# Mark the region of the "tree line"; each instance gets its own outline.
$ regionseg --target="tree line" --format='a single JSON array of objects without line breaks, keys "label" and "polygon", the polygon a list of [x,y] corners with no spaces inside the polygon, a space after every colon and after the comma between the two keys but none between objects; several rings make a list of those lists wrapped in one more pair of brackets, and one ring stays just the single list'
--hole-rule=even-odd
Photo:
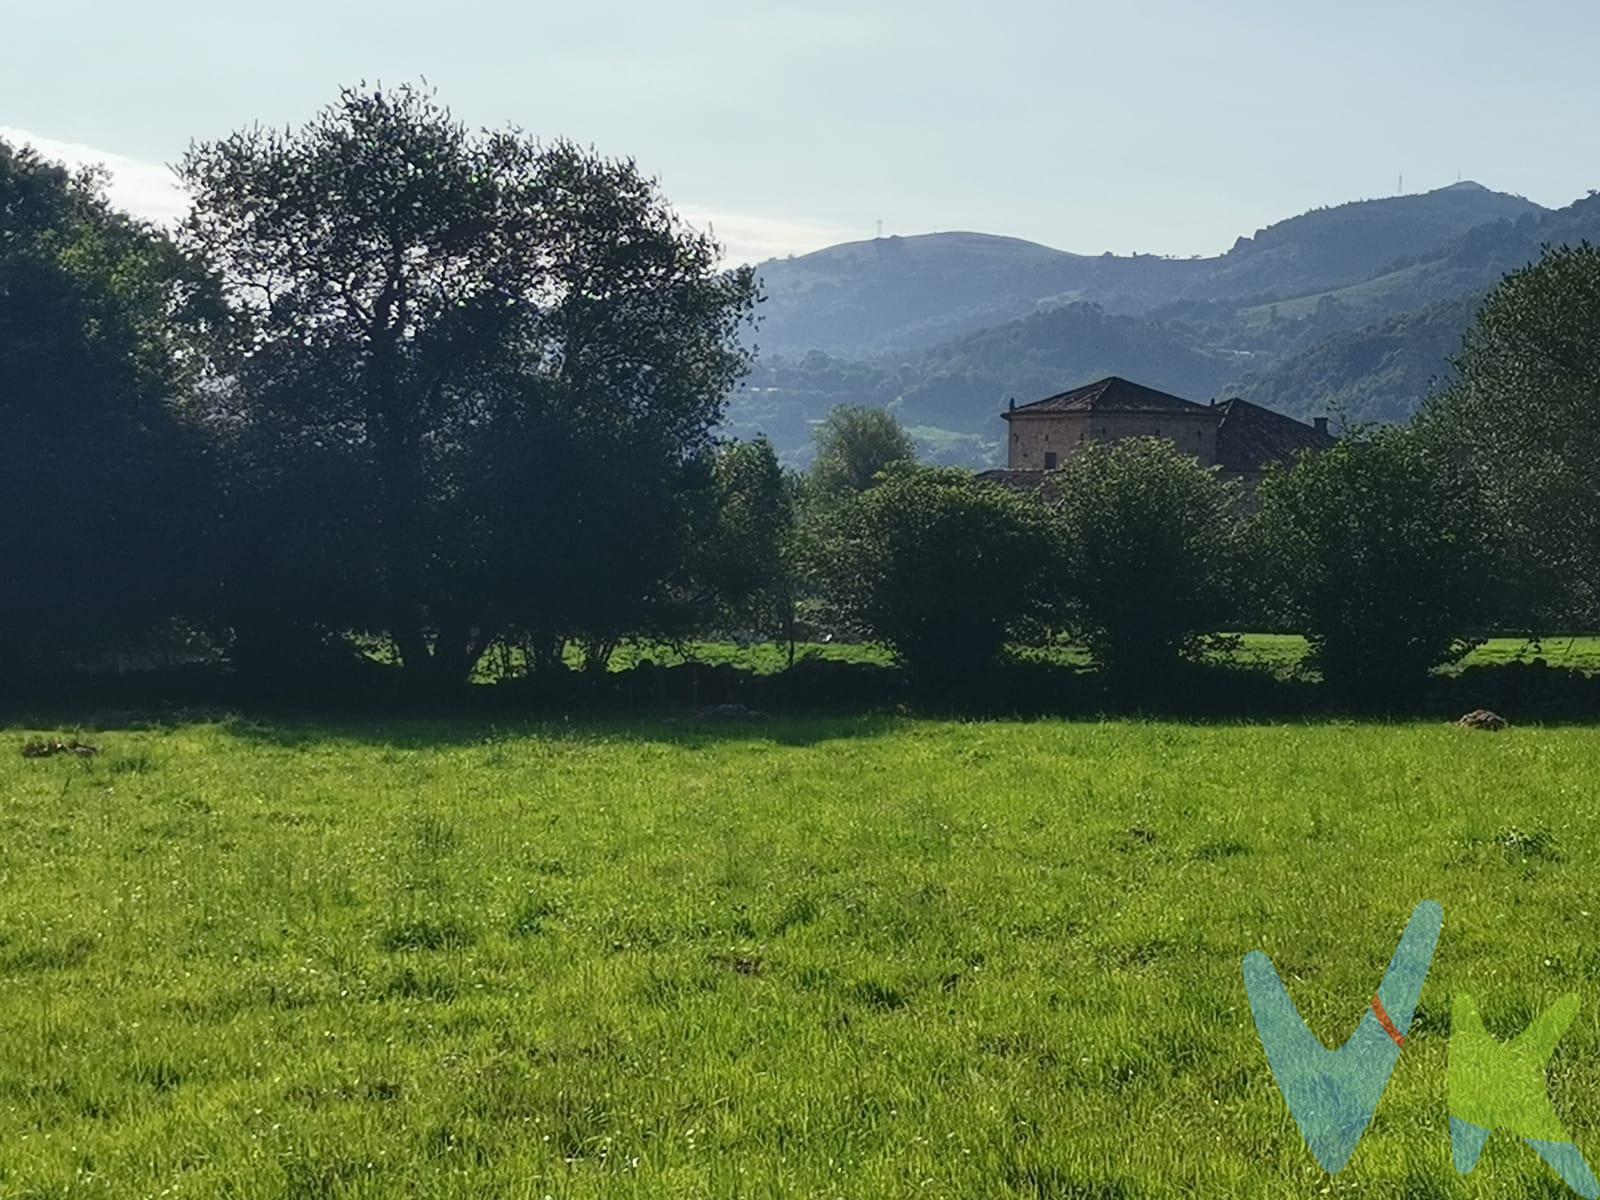
[{"label": "tree line", "polygon": [[1184,661],[1196,661],[1238,639],[1224,630],[1261,629],[1302,632],[1328,685],[1367,700],[1420,683],[1431,669],[1466,655],[1495,614],[1496,579],[1470,506],[1460,504],[1420,438],[1412,430],[1387,428],[1361,433],[1270,475],[1251,493],[1157,437],[1088,444],[1067,458],[1038,494],[1020,494],[960,471],[895,464],[880,472],[870,488],[847,499],[824,529],[818,561],[824,595],[858,633],[891,643],[909,668],[930,683],[945,685],[974,677],[1004,649],[1070,639],[1119,684],[1158,688]]},{"label": "tree line", "polygon": [[1015,647],[1070,637],[1114,678],[1146,683],[1234,628],[1302,631],[1330,685],[1373,696],[1415,683],[1489,632],[1593,628],[1600,592],[1600,250],[1553,248],[1490,295],[1464,343],[1456,378],[1411,426],[1356,430],[1334,449],[1281,467],[1248,493],[1156,439],[1092,446],[1070,457],[1037,493],[1019,494],[961,471],[917,466],[907,434],[882,410],[838,409],[819,428],[816,462],[804,477],[782,468],[769,443],[717,437],[727,397],[748,370],[758,288],[749,269],[723,270],[714,240],[684,225],[636,164],[513,131],[470,132],[424,89],[353,87],[299,130],[251,129],[191,148],[177,168],[193,207],[176,231],[163,231],[112,209],[95,172],[72,173],[0,142],[0,667],[12,676],[113,664],[163,647],[265,676],[307,676],[373,655],[426,684],[461,683],[490,658],[504,674],[605,668],[619,643],[823,629],[888,644],[917,679],[959,683]]}]

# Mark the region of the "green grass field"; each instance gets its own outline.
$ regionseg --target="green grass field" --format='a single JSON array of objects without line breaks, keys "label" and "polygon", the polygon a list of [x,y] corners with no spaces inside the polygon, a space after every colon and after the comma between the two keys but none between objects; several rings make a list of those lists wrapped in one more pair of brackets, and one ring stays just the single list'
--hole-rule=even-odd
[{"label": "green grass field", "polygon": [[[1484,735],[1439,724],[1220,725],[936,722],[888,719],[509,728],[419,723],[292,727],[222,724],[84,734],[103,749],[94,760],[21,758],[22,728],[0,734],[0,1197],[722,1197],[1557,1196],[1565,1194],[1528,1149],[1499,1134],[1470,1179],[1452,1172],[1445,1094],[1450,997],[1469,990],[1503,1039],[1569,989],[1584,999],[1550,1072],[1553,1103],[1591,1160],[1600,1160],[1600,730],[1531,727]],[[1256,1042],[1238,971],[1247,949],[1269,951],[1315,1031],[1337,1043],[1355,1026],[1415,902],[1441,900],[1445,929],[1412,1036],[1373,1127],[1346,1172],[1330,1180],[1302,1147]]]}]

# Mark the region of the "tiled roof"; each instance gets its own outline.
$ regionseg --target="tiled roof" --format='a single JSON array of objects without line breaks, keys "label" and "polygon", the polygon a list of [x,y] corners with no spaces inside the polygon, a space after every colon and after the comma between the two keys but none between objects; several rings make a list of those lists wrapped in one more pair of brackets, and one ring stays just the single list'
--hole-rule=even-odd
[{"label": "tiled roof", "polygon": [[980,482],[996,483],[1020,491],[1030,491],[1039,487],[1044,481],[1047,473],[1043,470],[1003,468],[985,470],[977,473],[975,477]]},{"label": "tiled roof", "polygon": [[1270,464],[1291,461],[1300,450],[1324,450],[1334,445],[1336,439],[1310,425],[1242,399],[1235,398],[1219,402],[1213,409],[1219,416],[1217,435],[1217,462],[1225,472],[1259,472]]},{"label": "tiled roof", "polygon": [[1008,419],[1014,414],[1123,411],[1128,412],[1204,412],[1207,407],[1116,376],[1112,376],[1089,384],[1009,410],[1005,415]]}]

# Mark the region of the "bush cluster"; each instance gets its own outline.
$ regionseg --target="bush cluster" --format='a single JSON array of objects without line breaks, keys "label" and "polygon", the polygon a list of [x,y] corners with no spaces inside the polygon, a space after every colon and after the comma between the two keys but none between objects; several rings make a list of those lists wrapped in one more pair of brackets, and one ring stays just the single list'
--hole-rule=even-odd
[{"label": "bush cluster", "polygon": [[972,674],[1009,646],[1067,638],[1086,649],[1104,673],[1126,684],[1152,687],[1224,630],[1263,628],[1303,633],[1328,685],[1363,700],[1418,686],[1433,668],[1464,656],[1488,619],[1496,567],[1470,505],[1451,492],[1440,456],[1414,431],[1392,428],[1351,436],[1334,449],[1275,469],[1253,490],[1224,480],[1162,439],[1132,439],[1082,448],[1029,495],[950,470],[895,469],[839,511],[818,567],[824,593],[853,632],[888,643],[917,674]]}]

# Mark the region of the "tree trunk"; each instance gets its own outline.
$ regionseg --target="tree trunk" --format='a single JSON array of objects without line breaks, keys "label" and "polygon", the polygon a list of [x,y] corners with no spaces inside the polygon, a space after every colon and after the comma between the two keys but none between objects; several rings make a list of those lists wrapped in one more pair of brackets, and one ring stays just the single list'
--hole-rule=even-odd
[{"label": "tree trunk", "polygon": [[529,640],[527,648],[529,670],[540,672],[548,672],[564,666],[563,654],[565,646],[565,639],[551,636],[535,636]]},{"label": "tree trunk", "polygon": [[398,652],[401,668],[410,674],[423,674],[430,668],[432,655],[426,634],[419,629],[395,630],[391,636]]},{"label": "tree trunk", "polygon": [[591,639],[583,641],[584,670],[602,674],[608,667],[609,662],[617,644],[616,639]]},{"label": "tree trunk", "polygon": [[788,647],[787,666],[790,670],[794,666],[796,650],[796,604],[792,595],[785,595],[784,600],[784,624]]}]

